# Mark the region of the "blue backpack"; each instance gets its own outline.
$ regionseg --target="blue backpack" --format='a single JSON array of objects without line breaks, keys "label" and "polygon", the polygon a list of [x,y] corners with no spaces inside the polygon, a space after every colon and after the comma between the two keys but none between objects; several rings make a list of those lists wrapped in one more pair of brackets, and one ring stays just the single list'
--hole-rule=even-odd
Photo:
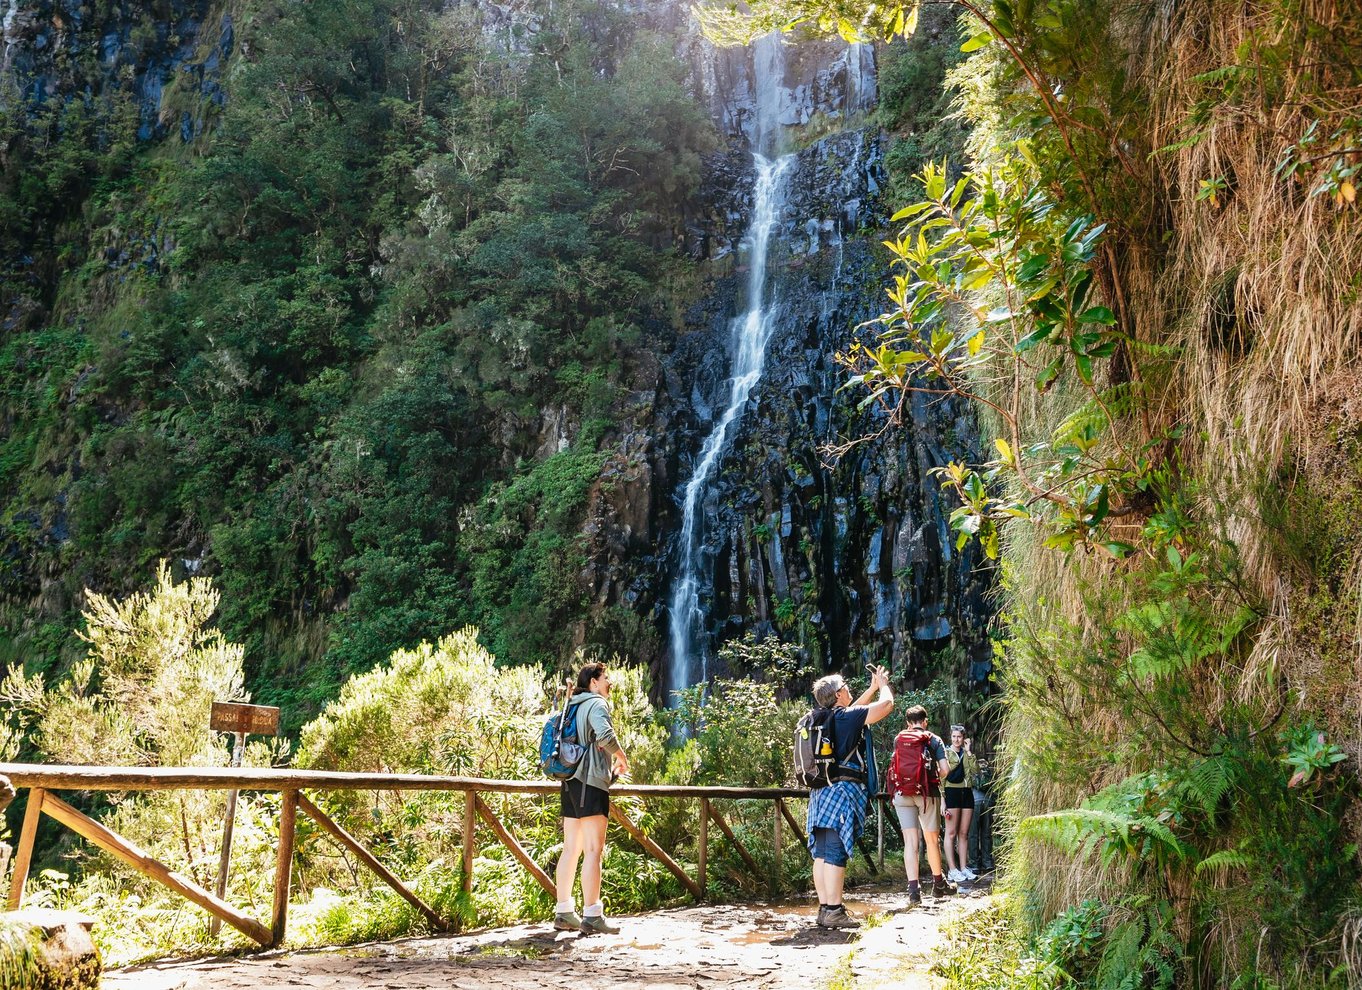
[{"label": "blue backpack", "polygon": [[540,744],[540,767],[547,776],[556,780],[566,780],[573,777],[585,752],[585,747],[578,742],[577,723],[578,708],[586,701],[570,706],[565,702],[563,711],[552,714],[545,723]]}]

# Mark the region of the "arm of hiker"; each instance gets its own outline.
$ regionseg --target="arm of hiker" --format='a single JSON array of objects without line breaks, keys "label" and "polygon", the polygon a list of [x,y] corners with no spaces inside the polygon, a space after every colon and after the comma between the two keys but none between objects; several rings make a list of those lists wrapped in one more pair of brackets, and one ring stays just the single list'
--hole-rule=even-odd
[{"label": "arm of hiker", "polygon": [[892,713],[894,702],[893,694],[888,682],[888,674],[883,667],[876,667],[871,682],[871,689],[878,689],[878,699],[868,705],[867,724],[873,724],[885,718]]},{"label": "arm of hiker", "polygon": [[938,738],[934,737],[931,744],[933,755],[937,758],[936,761],[939,780],[943,780],[950,771],[950,763],[947,757],[948,749]]}]

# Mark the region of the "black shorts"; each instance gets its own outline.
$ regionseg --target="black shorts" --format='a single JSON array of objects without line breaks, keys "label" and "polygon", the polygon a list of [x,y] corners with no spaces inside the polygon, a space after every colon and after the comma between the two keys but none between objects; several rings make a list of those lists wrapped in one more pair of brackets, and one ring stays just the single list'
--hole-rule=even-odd
[{"label": "black shorts", "polygon": [[943,802],[945,808],[956,810],[974,810],[974,793],[972,788],[966,787],[942,787]]},{"label": "black shorts", "polygon": [[561,813],[563,818],[572,818],[577,819],[598,816],[606,816],[609,812],[609,793],[605,790],[588,784],[584,781],[571,779],[562,782],[560,794]]}]

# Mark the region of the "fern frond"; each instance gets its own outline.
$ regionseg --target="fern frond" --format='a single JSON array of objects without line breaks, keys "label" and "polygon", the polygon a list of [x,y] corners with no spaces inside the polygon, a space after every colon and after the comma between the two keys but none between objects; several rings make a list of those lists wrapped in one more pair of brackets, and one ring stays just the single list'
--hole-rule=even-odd
[{"label": "fern frond", "polygon": [[1159,358],[1174,360],[1182,357],[1185,352],[1185,347],[1176,345],[1162,344],[1131,339],[1127,342],[1127,346],[1138,356],[1154,359]]},{"label": "fern frond", "polygon": [[1074,442],[1090,432],[1099,431],[1107,427],[1107,410],[1117,421],[1138,409],[1139,395],[1136,382],[1119,384],[1099,392],[1097,398],[1087,401],[1062,421],[1052,433],[1056,446]]},{"label": "fern frond", "polygon": [[1213,814],[1234,784],[1235,766],[1231,760],[1221,754],[1194,761],[1188,768],[1186,772],[1177,782],[1177,791],[1180,798],[1196,806],[1207,815]]},{"label": "fern frond", "polygon": [[1021,822],[1018,832],[1020,836],[1046,842],[1082,859],[1097,853],[1105,864],[1119,858],[1153,862],[1185,859],[1189,850],[1165,823],[1153,817],[1129,814],[1115,809],[1089,806],[1030,817]]},{"label": "fern frond", "polygon": [[1224,874],[1236,869],[1245,870],[1251,869],[1255,862],[1252,856],[1240,850],[1234,849],[1225,849],[1216,852],[1206,857],[1197,863],[1194,868],[1194,873],[1198,876],[1208,873]]}]

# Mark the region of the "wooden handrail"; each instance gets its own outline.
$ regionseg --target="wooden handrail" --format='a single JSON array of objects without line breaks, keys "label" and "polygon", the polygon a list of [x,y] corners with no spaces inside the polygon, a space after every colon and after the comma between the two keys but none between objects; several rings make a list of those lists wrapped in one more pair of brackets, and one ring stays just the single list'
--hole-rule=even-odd
[{"label": "wooden handrail", "polygon": [[[189,789],[271,791],[308,790],[463,791],[556,795],[561,785],[553,780],[507,780],[419,774],[361,773],[273,768],[214,768],[152,767],[146,768],[0,763],[0,775],[8,777],[15,788],[79,791],[132,791]],[[681,786],[616,783],[610,790],[612,795],[646,797],[744,799],[807,798],[808,790],[797,788],[761,788],[687,785]]]},{"label": "wooden handrail", "polygon": [[[50,794],[45,794],[42,803],[42,811],[141,873],[155,880],[216,916],[222,918],[262,945],[270,946],[282,938],[283,917],[279,919],[278,935],[202,887],[146,854],[137,846]],[[16,884],[16,890],[21,894],[22,886]]]},{"label": "wooden handrail", "polygon": [[[20,904],[32,856],[38,820],[45,813],[123,861],[235,927],[263,945],[278,945],[285,939],[298,812],[306,814],[416,908],[438,929],[458,928],[424,903],[367,849],[300,792],[305,788],[321,791],[437,791],[465,793],[461,889],[471,892],[475,820],[481,819],[550,896],[555,896],[554,883],[479,795],[491,793],[549,796],[559,793],[559,782],[546,780],[508,780],[417,774],[340,772],[270,768],[119,767],[0,763],[0,775],[30,792],[7,902],[12,910]],[[263,925],[153,858],[116,833],[56,798],[54,791],[155,791],[187,789],[280,792],[282,796],[270,926]],[[675,860],[614,805],[611,815],[647,853],[663,862],[696,900],[704,899],[708,867],[708,824],[713,822],[753,873],[758,872],[757,862],[738,839],[714,803],[721,799],[773,800],[776,884],[779,872],[782,819],[802,838],[802,831],[783,800],[809,797],[806,789],[714,786],[615,784],[611,795],[647,798],[700,798],[698,878],[693,880]]]},{"label": "wooden handrail", "polygon": [[304,795],[298,794],[299,809],[309,817],[343,847],[359,858],[366,866],[422,914],[437,931],[446,931],[451,926],[373,855],[362,843],[323,812]]}]

